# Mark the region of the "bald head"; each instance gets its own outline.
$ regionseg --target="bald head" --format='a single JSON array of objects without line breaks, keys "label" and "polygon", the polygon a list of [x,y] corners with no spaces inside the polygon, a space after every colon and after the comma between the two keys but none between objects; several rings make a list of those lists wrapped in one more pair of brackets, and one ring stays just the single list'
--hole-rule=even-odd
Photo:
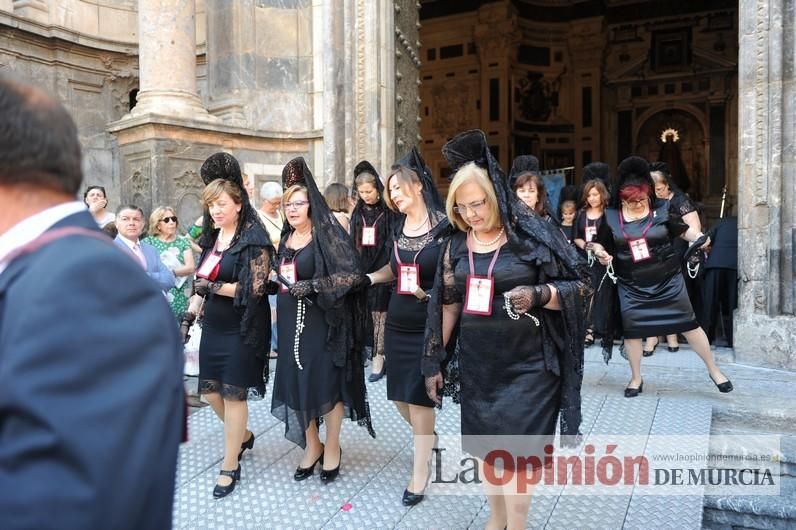
[{"label": "bald head", "polygon": [[40,188],[76,196],[82,182],[81,153],[76,126],[65,108],[48,94],[42,90],[5,76],[0,76],[0,160],[0,186],[23,185],[27,187]]}]

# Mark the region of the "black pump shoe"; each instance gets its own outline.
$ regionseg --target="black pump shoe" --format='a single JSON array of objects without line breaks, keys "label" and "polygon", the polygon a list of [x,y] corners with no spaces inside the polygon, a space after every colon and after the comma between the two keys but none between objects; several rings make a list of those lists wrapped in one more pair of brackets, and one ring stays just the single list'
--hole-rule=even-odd
[{"label": "black pump shoe", "polygon": [[320,479],[322,483],[327,484],[331,483],[338,477],[340,469],[342,458],[342,449],[340,449],[340,460],[336,468],[329,470],[322,469],[320,473]]},{"label": "black pump shoe", "polygon": [[250,431],[246,431],[251,435],[248,440],[244,441],[241,445],[241,449],[238,456],[238,461],[240,461],[246,449],[252,450],[253,448],[255,438],[254,434]]},{"label": "black pump shoe", "polygon": [[368,377],[368,381],[370,382],[374,382],[378,381],[385,376],[386,372],[386,361],[385,361],[380,371],[375,373],[371,373]]},{"label": "black pump shoe", "polygon": [[642,353],[643,357],[649,357],[653,355],[659,344],[659,342],[656,342],[654,346],[653,346],[651,350],[642,350]]},{"label": "black pump shoe", "polygon": [[629,398],[636,397],[643,392],[643,381],[642,381],[639,386],[638,388],[633,388],[627,387],[624,391],[624,397]]},{"label": "black pump shoe", "polygon": [[402,500],[402,504],[407,507],[416,505],[421,502],[425,498],[424,493],[413,493],[406,489],[404,490]]},{"label": "black pump shoe", "polygon": [[217,484],[214,488],[213,493],[213,498],[222,498],[228,495],[234,491],[236,484],[240,479],[241,468],[239,464],[235,471],[222,470],[220,471],[220,475],[229,477],[232,479],[231,483],[226,486],[222,486]]},{"label": "black pump shoe", "polygon": [[308,478],[314,474],[314,469],[319,462],[322,464],[323,460],[323,448],[321,454],[311,466],[304,468],[299,466],[297,467],[293,477],[295,481],[302,481]]},{"label": "black pump shoe", "polygon": [[667,347],[669,352],[678,352],[679,350],[679,346],[674,347],[670,346]]},{"label": "black pump shoe", "polygon": [[732,392],[734,388],[730,380],[729,379],[726,381],[722,383],[716,383],[711,376],[711,379],[721,393],[727,393]]}]

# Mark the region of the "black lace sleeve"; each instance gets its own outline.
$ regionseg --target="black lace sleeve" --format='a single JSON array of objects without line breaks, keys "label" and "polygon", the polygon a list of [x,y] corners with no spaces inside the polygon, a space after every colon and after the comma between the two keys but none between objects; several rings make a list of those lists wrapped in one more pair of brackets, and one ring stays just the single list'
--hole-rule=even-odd
[{"label": "black lace sleeve", "polygon": [[439,373],[448,356],[448,351],[453,349],[452,343],[456,340],[454,333],[450,338],[447,350],[443,342],[442,310],[443,306],[461,302],[461,297],[455,289],[451,256],[452,238],[444,243],[440,256],[434,282],[434,287],[431,291],[427,311],[427,323],[424,343],[425,343],[423,356],[421,362],[421,371],[423,376],[429,377]]}]

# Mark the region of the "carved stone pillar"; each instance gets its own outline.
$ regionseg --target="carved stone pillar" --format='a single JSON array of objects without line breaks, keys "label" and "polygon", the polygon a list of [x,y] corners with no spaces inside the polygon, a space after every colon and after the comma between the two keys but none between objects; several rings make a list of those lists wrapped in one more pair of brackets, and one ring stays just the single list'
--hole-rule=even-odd
[{"label": "carved stone pillar", "polygon": [[504,0],[500,2],[487,4],[479,9],[479,21],[474,30],[474,36],[481,63],[481,128],[487,135],[491,148],[502,166],[506,168],[510,167],[514,155],[510,147],[512,127],[510,94],[511,73],[517,46],[521,38],[519,30],[516,9],[510,1]]},{"label": "carved stone pillar", "polygon": [[195,0],[140,0],[138,13],[139,29],[139,54],[140,88],[136,105],[130,114],[135,117],[150,114],[197,119],[214,119],[203,107],[197,94],[196,77]]},{"label": "carved stone pillar", "polygon": [[735,317],[735,349],[737,361],[796,370],[796,302],[794,276],[794,242],[796,238],[796,199],[794,195],[796,172],[796,86],[793,73],[796,69],[794,13],[796,0],[741,0],[739,7],[739,156],[738,167],[739,189],[739,307]]}]

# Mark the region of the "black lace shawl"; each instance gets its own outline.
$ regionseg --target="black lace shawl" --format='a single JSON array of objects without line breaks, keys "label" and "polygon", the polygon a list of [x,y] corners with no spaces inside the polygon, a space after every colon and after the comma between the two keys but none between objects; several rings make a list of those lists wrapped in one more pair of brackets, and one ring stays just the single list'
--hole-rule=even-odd
[{"label": "black lace shawl", "polygon": [[[244,343],[253,347],[264,359],[269,348],[271,331],[270,316],[270,309],[266,292],[274,251],[272,243],[255,210],[251,204],[247,193],[242,184],[242,178],[238,161],[229,153],[216,153],[208,158],[201,167],[201,176],[206,185],[217,179],[228,180],[238,185],[241,191],[242,203],[239,222],[227,253],[236,255],[239,265],[237,286],[232,306],[241,314],[241,325],[240,332]],[[209,212],[205,209],[203,220],[203,232],[197,243],[203,249],[202,258],[215,246],[219,230],[215,228]],[[264,378],[268,378],[267,366]]]},{"label": "black lace shawl", "polygon": [[[489,151],[484,133],[478,129],[458,135],[443,147],[443,154],[454,171],[471,161],[487,170],[496,193],[502,222],[505,228],[509,247],[522,260],[540,267],[540,283],[550,283],[556,287],[561,311],[543,310],[543,347],[546,369],[561,377],[561,399],[560,424],[563,444],[577,444],[581,419],[581,390],[584,358],[583,354],[587,309],[592,293],[587,265],[554,225],[539,217],[517,198],[510,188],[502,170]],[[446,355],[442,342],[442,289],[434,288],[435,294],[429,302],[425,352],[422,367],[424,375],[429,376],[439,372]],[[434,286],[441,285],[441,268],[439,266]],[[449,242],[441,254],[441,260],[451,251]],[[455,376],[455,371],[448,370],[448,376]]]},{"label": "black lace shawl", "polygon": [[[354,168],[354,182],[361,173],[367,172],[375,177],[377,189],[379,193],[379,201],[373,205],[368,205],[359,197],[351,215],[350,232],[352,237],[359,252],[363,272],[374,272],[389,262],[392,238],[397,217],[395,213],[386,206],[384,199],[384,187],[374,167],[368,161],[362,161]],[[376,235],[377,246],[361,246],[361,234],[363,223],[363,217],[370,227],[377,218]],[[354,193],[356,193],[356,183],[354,183]]]},{"label": "black lace shawl", "polygon": [[[364,379],[364,361],[362,354],[365,344],[366,308],[362,294],[356,290],[363,284],[364,278],[358,254],[349,235],[335,219],[303,158],[298,156],[285,165],[282,175],[284,189],[296,184],[305,186],[310,204],[310,217],[313,233],[312,240],[315,270],[312,281],[316,294],[313,299],[323,312],[329,329],[325,345],[332,356],[333,363],[344,370],[346,381],[350,387],[353,401],[350,419],[367,428],[370,435],[376,437],[372,425]],[[284,243],[294,229],[286,222],[283,238]]]}]

